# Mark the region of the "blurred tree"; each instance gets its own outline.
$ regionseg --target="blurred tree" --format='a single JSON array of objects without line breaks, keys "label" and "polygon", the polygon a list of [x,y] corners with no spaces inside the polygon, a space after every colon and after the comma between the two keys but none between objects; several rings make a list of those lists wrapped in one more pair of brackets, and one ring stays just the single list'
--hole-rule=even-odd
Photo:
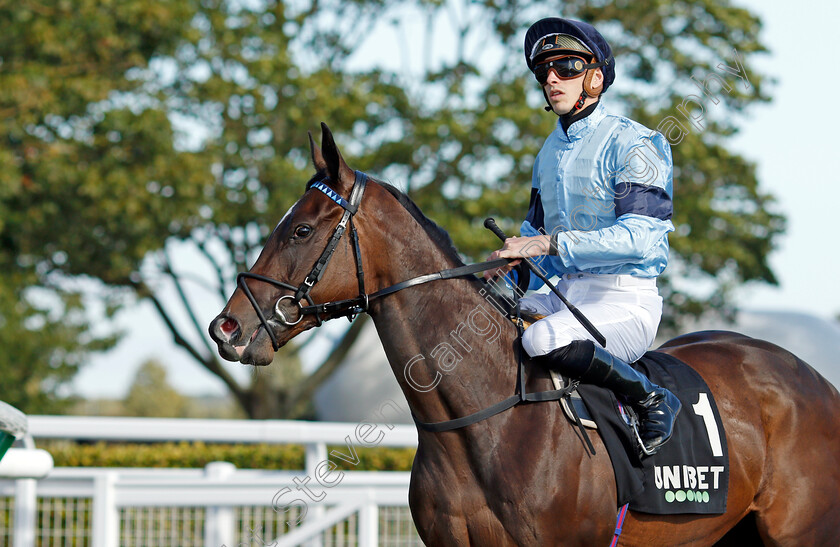
[{"label": "blurred tree", "polygon": [[146,417],[182,417],[187,413],[188,401],[185,397],[169,384],[165,367],[155,360],[148,360],[138,369],[128,393],[123,402],[124,415]]},{"label": "blurred tree", "polygon": [[80,295],[68,290],[58,292],[26,287],[22,274],[0,270],[0,345],[5,349],[0,354],[0,399],[20,409],[27,414],[51,414],[65,412],[75,401],[61,395],[60,390],[76,373],[88,352],[107,348],[114,342],[114,336],[99,337],[92,335]]},{"label": "blurred tree", "polygon": [[[594,22],[614,45],[620,77],[605,99],[613,108],[654,127],[678,110],[687,94],[699,94],[691,76],[701,81],[738,51],[750,88],[733,84],[717,103],[705,102],[705,125],[674,146],[676,201],[673,271],[710,290],[698,295],[667,286],[670,319],[728,305],[730,287],[747,280],[776,282],[766,260],[783,225],[781,216],[767,211],[771,198],[759,190],[753,165],[726,150],[726,138],[736,131],[740,113],[752,102],[766,100],[764,78],[751,69],[752,57],[766,49],[758,42],[759,19],[726,1],[551,2],[335,0],[280,3],[274,0],[67,1],[0,1],[0,179],[0,260],[32,272],[40,285],[60,290],[63,281],[80,276],[95,278],[112,289],[151,301],[181,347],[224,382],[250,417],[296,417],[305,412],[312,393],[352,346],[363,322],[355,321],[316,372],[291,384],[272,380],[274,374],[254,374],[250,383],[239,383],[216,355],[204,332],[209,317],[200,317],[188,286],[195,281],[172,254],[190,249],[206,260],[202,284],[221,304],[232,291],[235,273],[247,267],[270,229],[299,196],[310,172],[306,131],[328,121],[351,164],[396,182],[450,233],[468,258],[481,259],[497,242],[480,224],[491,213],[511,232],[525,213],[532,160],[556,118],[542,111],[542,95],[524,65],[521,48],[525,28],[539,17],[557,14]],[[283,349],[276,358],[295,371],[298,346]],[[381,56],[372,63],[361,51]]]}]

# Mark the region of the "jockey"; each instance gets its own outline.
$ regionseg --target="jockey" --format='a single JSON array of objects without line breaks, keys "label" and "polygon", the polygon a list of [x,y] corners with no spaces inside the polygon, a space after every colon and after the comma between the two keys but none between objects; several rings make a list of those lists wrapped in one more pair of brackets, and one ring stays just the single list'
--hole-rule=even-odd
[{"label": "jockey", "polygon": [[[672,161],[669,145],[663,136],[627,118],[607,113],[599,99],[615,78],[615,66],[610,46],[595,28],[584,22],[551,17],[532,24],[525,37],[525,61],[540,85],[548,106],[559,118],[534,162],[529,212],[521,228],[522,237],[509,238],[490,258],[541,257],[535,261],[548,277],[559,276],[558,289],[594,324],[607,340],[606,350],[597,344],[554,294],[532,294],[521,299],[521,309],[546,316],[527,328],[521,342],[529,356],[566,376],[607,388],[636,410],[640,418],[640,434],[644,454],[654,454],[670,437],[681,403],[670,391],[658,386],[628,364],[639,359],[653,342],[663,310],[655,279],[666,268],[668,257],[667,233],[672,231]],[[542,283],[532,275],[529,289],[537,289]]]}]

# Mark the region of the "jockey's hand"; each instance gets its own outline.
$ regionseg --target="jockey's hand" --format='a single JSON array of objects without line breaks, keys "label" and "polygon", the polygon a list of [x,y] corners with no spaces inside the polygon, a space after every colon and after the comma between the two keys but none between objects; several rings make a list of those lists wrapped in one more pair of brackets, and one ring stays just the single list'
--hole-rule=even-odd
[{"label": "jockey's hand", "polygon": [[[489,282],[496,278],[500,278],[512,270],[515,266],[521,262],[520,260],[515,260],[493,270],[486,270],[483,274],[484,279]],[[506,258],[499,255],[502,250],[497,250],[490,254],[487,260],[490,261],[500,258]]]},{"label": "jockey's hand", "polygon": [[[540,256],[549,254],[550,242],[550,236],[546,235],[540,235],[531,237],[514,237],[506,239],[501,249],[495,251],[489,256],[488,260],[494,260],[500,258],[519,258]],[[508,273],[513,267],[519,264],[522,260],[514,260],[509,263],[495,270],[486,271],[483,276],[488,281],[495,277]]]}]

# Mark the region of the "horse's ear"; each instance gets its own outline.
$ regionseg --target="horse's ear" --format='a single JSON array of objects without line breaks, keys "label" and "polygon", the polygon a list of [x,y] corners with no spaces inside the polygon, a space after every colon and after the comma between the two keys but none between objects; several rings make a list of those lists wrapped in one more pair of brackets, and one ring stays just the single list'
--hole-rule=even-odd
[{"label": "horse's ear", "polygon": [[355,181],[355,175],[353,171],[345,162],[334,140],[332,133],[326,124],[321,122],[322,136],[323,158],[326,164],[326,170],[331,182],[330,185],[341,194],[348,195]]},{"label": "horse's ear", "polygon": [[327,167],[321,148],[316,144],[314,140],[311,132],[308,132],[310,146],[311,156],[314,168],[318,171],[326,171]]}]

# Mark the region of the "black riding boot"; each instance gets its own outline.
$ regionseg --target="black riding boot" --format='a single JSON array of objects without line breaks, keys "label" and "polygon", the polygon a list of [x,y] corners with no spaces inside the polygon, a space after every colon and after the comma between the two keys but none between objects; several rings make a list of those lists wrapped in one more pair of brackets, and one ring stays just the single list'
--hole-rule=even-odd
[{"label": "black riding boot", "polygon": [[583,382],[603,387],[612,391],[625,403],[629,404],[638,413],[640,422],[639,431],[645,455],[653,455],[671,437],[675,420],[681,408],[681,403],[673,393],[651,382],[645,375],[590,341],[575,341],[570,345],[550,353],[544,357],[549,359],[548,367],[557,369],[562,373],[578,378]]}]

